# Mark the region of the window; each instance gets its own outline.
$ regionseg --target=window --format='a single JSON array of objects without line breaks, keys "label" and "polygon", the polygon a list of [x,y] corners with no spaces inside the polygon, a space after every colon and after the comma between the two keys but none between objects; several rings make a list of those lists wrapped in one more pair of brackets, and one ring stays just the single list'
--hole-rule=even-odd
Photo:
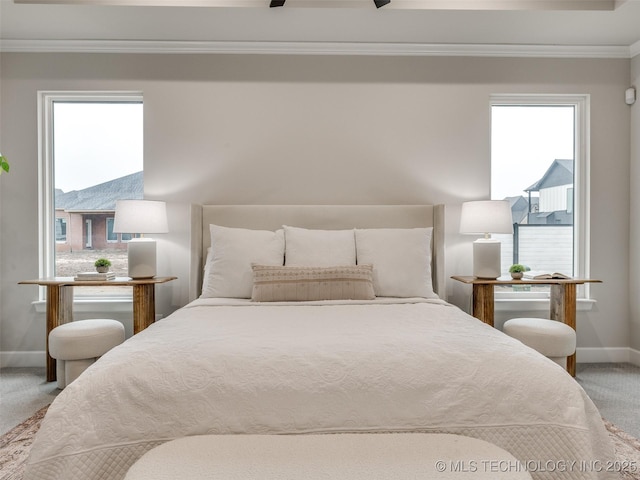
[{"label": "window", "polygon": [[67,223],[66,219],[62,218],[55,218],[55,241],[61,243],[65,243],[67,236]]},{"label": "window", "polygon": [[[116,200],[143,198],[143,106],[141,93],[79,92],[38,92],[39,123],[40,161],[41,276],[74,276],[77,272],[94,270],[93,262],[104,256],[112,261],[111,269],[119,276],[127,276],[127,243],[112,231]],[[86,297],[103,296],[131,296],[131,289],[125,287],[120,291],[116,288],[102,290],[85,287],[74,289],[74,295]]]},{"label": "window", "polygon": [[[491,98],[492,129],[491,166],[491,199],[508,199],[512,206],[514,235],[495,235],[502,243],[502,275],[508,275],[508,267],[514,263],[524,264],[536,273],[562,272],[575,277],[588,277],[588,154],[588,96],[522,96],[496,95]],[[497,296],[547,295],[548,287],[505,287]],[[580,295],[586,296],[586,288],[580,288]]]},{"label": "window", "polygon": [[118,240],[118,236],[117,234],[113,232],[113,229],[115,217],[108,217],[106,220],[107,230],[107,234],[106,238],[107,242],[112,243],[117,242]]},{"label": "window", "polygon": [[108,217],[107,220],[107,236],[106,240],[111,243],[120,242],[127,242],[135,237],[137,238],[140,234],[123,233],[119,234],[113,232],[115,217]]}]

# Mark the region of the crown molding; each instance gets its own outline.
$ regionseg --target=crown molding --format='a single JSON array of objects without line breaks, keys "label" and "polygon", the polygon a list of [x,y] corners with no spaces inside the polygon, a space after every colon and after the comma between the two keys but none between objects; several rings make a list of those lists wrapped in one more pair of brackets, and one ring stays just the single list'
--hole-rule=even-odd
[{"label": "crown molding", "polygon": [[363,55],[386,56],[450,56],[560,58],[630,58],[640,53],[640,41],[630,47],[620,46],[573,46],[551,45],[490,45],[450,44],[384,43],[320,42],[264,42],[194,41],[98,40],[5,40],[0,40],[0,52],[7,53],[125,53],[168,54],[269,54],[292,55]]},{"label": "crown molding", "polygon": [[[628,0],[394,0],[384,9],[403,9],[416,10],[420,9],[437,10],[539,10],[595,11],[599,10],[612,11]],[[228,7],[236,8],[241,7],[264,8],[268,7],[266,0],[13,0],[17,4],[43,4],[54,5],[59,4],[89,6],[134,6],[157,7]],[[292,0],[285,4],[287,8],[305,7],[318,8],[372,8],[372,0]]]}]

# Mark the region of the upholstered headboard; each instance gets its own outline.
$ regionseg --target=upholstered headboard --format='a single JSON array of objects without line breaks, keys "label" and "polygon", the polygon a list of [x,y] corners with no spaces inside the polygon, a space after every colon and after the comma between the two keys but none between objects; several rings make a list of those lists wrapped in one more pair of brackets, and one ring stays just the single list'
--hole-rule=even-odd
[{"label": "upholstered headboard", "polygon": [[276,230],[284,225],[320,229],[381,228],[407,228],[434,227],[432,239],[432,274],[434,291],[443,298],[445,288],[444,267],[444,205],[192,205],[192,213],[190,283],[189,289],[191,301],[199,296],[202,283],[203,267],[207,249],[210,245],[210,234],[209,225],[214,224],[229,227],[271,230]]}]

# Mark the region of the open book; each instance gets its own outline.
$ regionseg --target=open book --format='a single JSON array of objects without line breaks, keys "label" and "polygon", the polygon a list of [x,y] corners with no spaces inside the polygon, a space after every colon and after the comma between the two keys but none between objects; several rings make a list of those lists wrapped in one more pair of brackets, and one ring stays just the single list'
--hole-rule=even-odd
[{"label": "open book", "polygon": [[524,278],[531,279],[541,280],[546,279],[570,279],[571,277],[562,273],[555,272],[553,273],[526,272],[525,272],[524,274]]}]

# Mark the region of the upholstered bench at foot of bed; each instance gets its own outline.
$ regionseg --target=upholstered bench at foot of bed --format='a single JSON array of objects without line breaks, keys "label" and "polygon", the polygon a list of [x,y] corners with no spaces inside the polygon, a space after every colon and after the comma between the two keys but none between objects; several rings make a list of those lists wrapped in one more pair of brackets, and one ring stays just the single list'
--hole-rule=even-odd
[{"label": "upholstered bench at foot of bed", "polygon": [[212,479],[238,480],[325,479],[357,480],[420,479],[473,479],[510,480],[531,479],[530,475],[510,453],[486,441],[458,435],[410,433],[382,433],[378,434],[244,435],[208,435],[187,437],[171,441],[154,448],[141,457],[128,471],[125,480]]},{"label": "upholstered bench at foot of bed", "polygon": [[49,335],[49,354],[56,359],[56,372],[58,388],[63,389],[74,380],[102,355],[125,340],[125,329],[121,322],[110,319],[93,319],[69,322],[54,328]]},{"label": "upholstered bench at foot of bed", "polygon": [[561,366],[566,369],[567,363],[567,357],[574,354],[576,350],[576,334],[574,329],[564,323],[559,321],[537,318],[515,318],[506,321],[503,326],[503,332],[508,335],[519,340],[524,344],[530,347],[559,364]]}]

